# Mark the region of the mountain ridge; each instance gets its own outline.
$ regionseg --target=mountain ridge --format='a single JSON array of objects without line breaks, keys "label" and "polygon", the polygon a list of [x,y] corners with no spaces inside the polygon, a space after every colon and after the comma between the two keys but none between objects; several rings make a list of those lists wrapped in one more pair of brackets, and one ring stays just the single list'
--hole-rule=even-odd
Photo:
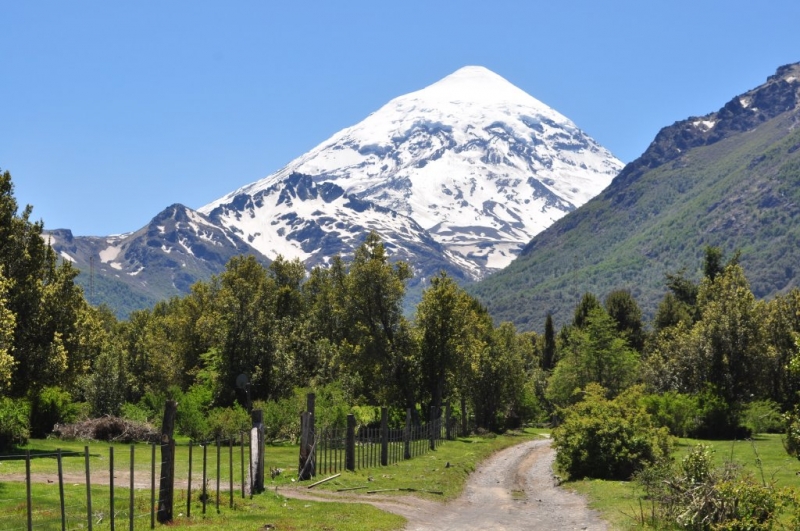
[{"label": "mountain ridge", "polygon": [[[532,236],[566,213],[574,209],[607,186],[622,164],[568,119],[484,67],[465,67],[426,88],[395,98],[357,124],[347,127],[269,176],[242,187],[198,209],[229,229],[235,227],[263,254],[274,257],[275,235],[268,235],[269,226],[245,227],[242,218],[231,214],[234,201],[243,201],[242,196],[264,197],[262,193],[295,174],[310,175],[316,183],[333,182],[348,194],[411,218],[436,241],[460,259],[451,264],[469,277],[477,278],[508,265]],[[269,217],[266,206],[254,203],[250,218]],[[292,242],[283,252],[303,256],[302,244]]]},{"label": "mountain ridge", "polygon": [[614,289],[628,289],[637,298],[646,316],[652,316],[665,289],[664,274],[685,270],[698,277],[704,246],[717,246],[729,253],[742,251],[741,263],[752,276],[753,289],[757,296],[766,297],[798,285],[793,261],[800,259],[795,241],[800,232],[793,222],[800,214],[800,116],[800,64],[782,66],[765,83],[730,100],[718,110],[701,117],[691,117],[663,128],[642,156],[628,164],[603,192],[532,239],[512,266],[468,289],[485,303],[498,320],[511,320],[524,329],[542,329],[548,311],[562,323],[569,321],[573,307],[587,290],[602,298]]}]

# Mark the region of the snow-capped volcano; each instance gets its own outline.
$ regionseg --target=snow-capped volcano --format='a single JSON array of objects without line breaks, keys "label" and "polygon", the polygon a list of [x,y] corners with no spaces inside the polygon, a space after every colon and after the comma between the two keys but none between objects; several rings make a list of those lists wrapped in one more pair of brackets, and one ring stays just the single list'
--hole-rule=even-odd
[{"label": "snow-capped volcano", "polygon": [[198,210],[238,234],[264,255],[273,258],[278,254],[317,263],[334,254],[346,255],[362,240],[357,234],[374,229],[387,241],[395,240],[397,246],[426,242],[425,246],[473,279],[509,264],[527,242],[560,217],[591,199],[607,186],[622,167],[622,163],[568,119],[484,67],[468,66],[421,90],[394,99],[361,122],[343,130],[272,175],[237,190]]}]

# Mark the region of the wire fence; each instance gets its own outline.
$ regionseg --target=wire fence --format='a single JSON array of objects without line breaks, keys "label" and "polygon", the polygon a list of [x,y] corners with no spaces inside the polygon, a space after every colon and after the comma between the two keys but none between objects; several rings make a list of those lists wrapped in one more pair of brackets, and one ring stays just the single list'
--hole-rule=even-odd
[{"label": "wire fence", "polygon": [[[235,507],[237,501],[263,491],[264,462],[276,460],[264,459],[262,441],[255,430],[240,432],[238,437],[221,440],[176,444],[174,440],[164,443],[149,444],[113,445],[99,451],[97,445],[85,446],[83,451],[27,452],[23,454],[0,456],[0,479],[10,469],[21,470],[19,461],[24,461],[24,490],[19,473],[0,483],[0,531],[63,530],[137,530],[154,529],[165,509],[168,514],[188,518]],[[421,425],[411,425],[407,419],[405,428],[388,428],[385,419],[381,427],[362,427],[356,430],[354,420],[348,422],[348,428],[327,427],[314,434],[310,451],[304,453],[301,445],[299,473],[311,463],[312,476],[385,466],[421,455],[434,449],[451,435],[447,420],[439,418]],[[167,493],[164,487],[165,479],[172,486]]]},{"label": "wire fence", "polygon": [[[103,452],[91,454],[89,445],[81,452],[27,452],[17,455],[0,456],[0,467],[14,461],[25,461],[24,490],[19,481],[3,481],[0,485],[0,530],[57,530],[84,529],[93,530],[154,529],[161,495],[160,483],[165,476],[161,471],[161,452],[168,447],[174,448],[173,474],[175,485],[174,505],[176,513],[190,518],[194,512],[220,512],[221,507],[234,507],[234,499],[248,497],[250,447],[249,433],[242,432],[239,438],[198,443],[192,441],[187,444],[133,444],[127,447],[110,446]],[[72,461],[66,472],[63,465],[66,459]],[[74,460],[82,460],[80,470]]]}]

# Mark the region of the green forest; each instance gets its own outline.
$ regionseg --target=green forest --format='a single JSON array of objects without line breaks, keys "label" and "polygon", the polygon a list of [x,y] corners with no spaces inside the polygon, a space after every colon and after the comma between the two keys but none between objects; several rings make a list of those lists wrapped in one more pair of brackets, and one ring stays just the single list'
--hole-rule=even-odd
[{"label": "green forest", "polygon": [[[118,320],[108,308],[90,306],[74,280],[78,272],[69,261],[60,260],[42,236],[44,223],[32,220],[32,207],[18,208],[8,171],[0,175],[0,442],[7,448],[50,434],[58,425],[109,415],[157,425],[166,399],[179,402],[178,431],[199,441],[236,432],[248,423],[248,403],[264,410],[269,438],[295,437],[304,392],[315,390],[325,411],[321,422],[342,423],[346,413],[355,412],[363,425],[375,421],[375,407],[388,406],[401,419],[410,408],[417,422],[448,405],[473,432],[499,432],[530,424],[552,424],[561,467],[573,477],[626,477],[656,460],[667,437],[738,438],[767,431],[785,433],[787,450],[795,455],[800,447],[797,394],[800,389],[800,290],[766,300],[757,300],[736,254],[727,258],[719,248],[704,248],[703,277],[698,283],[679,270],[664,278],[664,293],[653,321],[644,322],[637,302],[627,290],[612,291],[603,301],[587,292],[574,310],[572,320],[558,329],[549,315],[542,334],[518,331],[509,323],[496,324],[483,305],[444,273],[428,280],[420,302],[410,316],[402,310],[411,267],[391,260],[378,235],[370,234],[349,263],[333,256],[328,266],[307,271],[299,261],[279,258],[266,268],[250,257],[234,257],[220,275],[194,285],[189,295],[172,298]],[[591,432],[588,419],[602,418],[607,429],[616,410],[634,432],[643,426],[657,434],[646,446],[597,470],[589,467],[572,430],[590,430],[593,450],[603,452],[600,432]],[[617,432],[614,454],[629,438]],[[236,385],[241,374],[247,375],[248,386]]]}]

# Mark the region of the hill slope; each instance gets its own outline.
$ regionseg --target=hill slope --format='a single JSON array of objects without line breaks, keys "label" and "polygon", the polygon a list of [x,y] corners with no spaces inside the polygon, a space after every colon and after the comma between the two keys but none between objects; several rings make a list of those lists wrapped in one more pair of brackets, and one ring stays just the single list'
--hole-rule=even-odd
[{"label": "hill slope", "polygon": [[729,252],[741,250],[741,260],[757,296],[768,297],[797,285],[800,251],[800,64],[783,66],[765,84],[731,100],[717,112],[684,120],[663,129],[641,157],[626,166],[607,189],[576,211],[559,220],[527,245],[520,257],[506,269],[470,288],[488,307],[497,320],[511,320],[524,329],[542,329],[547,311],[553,312],[557,325],[565,324],[582,294],[589,291],[602,298],[613,289],[630,289],[648,317],[653,314],[664,291],[664,274],[686,268],[691,273],[698,270],[705,245],[719,246]]}]

